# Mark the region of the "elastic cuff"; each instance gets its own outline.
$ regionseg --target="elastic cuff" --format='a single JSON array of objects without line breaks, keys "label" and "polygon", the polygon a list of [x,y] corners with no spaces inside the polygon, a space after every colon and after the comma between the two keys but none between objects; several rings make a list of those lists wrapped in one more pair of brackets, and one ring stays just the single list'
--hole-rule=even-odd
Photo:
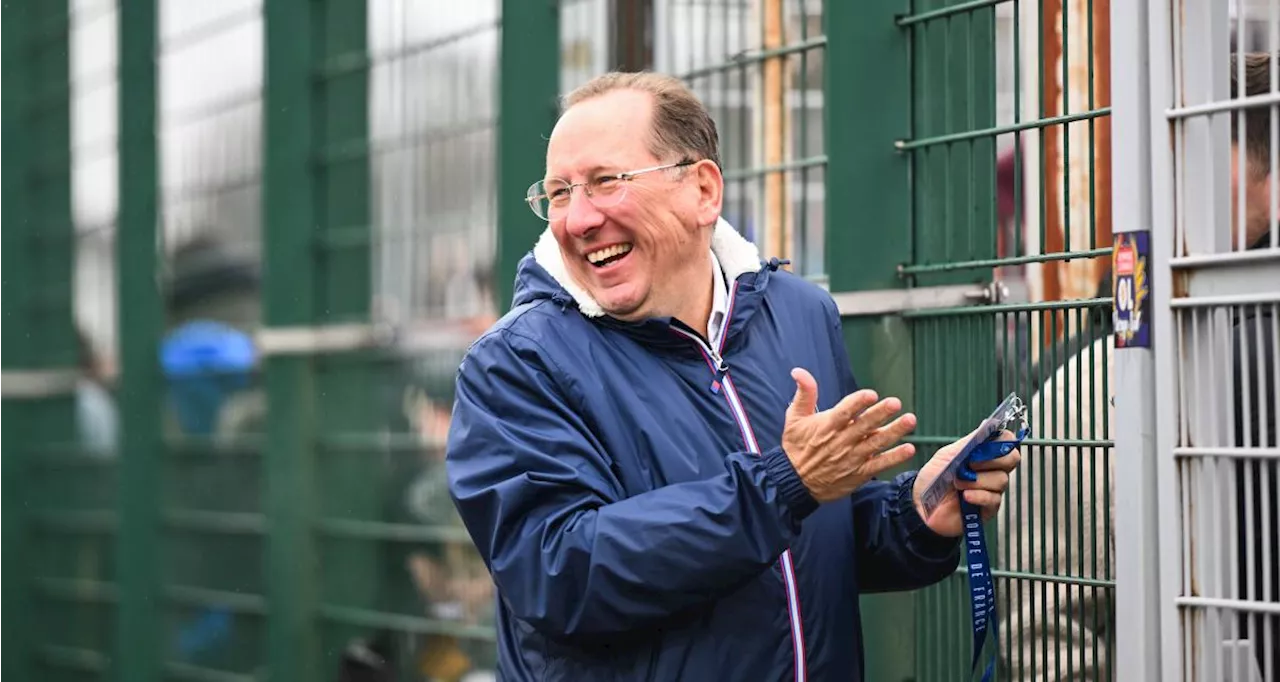
[{"label": "elastic cuff", "polygon": [[908,541],[915,551],[922,556],[944,558],[958,548],[959,538],[940,535],[931,529],[920,514],[915,505],[913,497],[913,489],[917,472],[913,471],[898,475],[893,484],[897,486],[897,492],[894,499],[893,512],[899,516],[907,535]]},{"label": "elastic cuff", "polygon": [[779,490],[781,497],[797,522],[812,514],[820,505],[813,497],[799,476],[786,453],[779,446],[767,452],[762,456],[767,476]]}]

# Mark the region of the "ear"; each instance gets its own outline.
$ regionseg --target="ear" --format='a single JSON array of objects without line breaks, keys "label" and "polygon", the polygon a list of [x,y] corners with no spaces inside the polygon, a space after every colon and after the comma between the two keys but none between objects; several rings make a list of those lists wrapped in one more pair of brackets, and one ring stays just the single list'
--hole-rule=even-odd
[{"label": "ear", "polygon": [[692,171],[695,175],[694,180],[698,189],[697,224],[702,225],[714,225],[721,214],[723,198],[724,181],[720,170],[716,164],[708,160],[701,160],[692,167]]}]

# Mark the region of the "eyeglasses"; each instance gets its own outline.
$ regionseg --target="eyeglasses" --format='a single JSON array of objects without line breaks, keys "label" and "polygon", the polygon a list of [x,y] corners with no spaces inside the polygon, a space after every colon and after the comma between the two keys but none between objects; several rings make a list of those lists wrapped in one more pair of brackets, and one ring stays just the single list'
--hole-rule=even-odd
[{"label": "eyeglasses", "polygon": [[687,159],[679,162],[611,175],[602,175],[587,181],[573,184],[557,178],[548,179],[533,183],[527,190],[526,200],[534,214],[545,221],[559,220],[567,215],[574,188],[583,187],[588,200],[597,208],[603,209],[617,206],[625,197],[628,184],[636,177],[651,172],[692,165],[697,161]]}]

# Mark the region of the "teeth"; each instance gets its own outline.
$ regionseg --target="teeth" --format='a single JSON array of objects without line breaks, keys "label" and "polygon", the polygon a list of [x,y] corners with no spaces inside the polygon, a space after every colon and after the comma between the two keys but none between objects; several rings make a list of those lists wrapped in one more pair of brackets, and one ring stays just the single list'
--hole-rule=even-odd
[{"label": "teeth", "polygon": [[607,259],[613,257],[629,252],[632,248],[632,244],[619,244],[595,251],[587,254],[586,258],[590,263],[595,264]]}]

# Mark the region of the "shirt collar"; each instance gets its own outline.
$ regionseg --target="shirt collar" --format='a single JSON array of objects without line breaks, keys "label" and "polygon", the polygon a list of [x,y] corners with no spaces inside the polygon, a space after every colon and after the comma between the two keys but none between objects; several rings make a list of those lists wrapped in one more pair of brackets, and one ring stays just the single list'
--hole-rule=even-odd
[{"label": "shirt collar", "polygon": [[708,321],[708,340],[714,347],[718,347],[725,327],[727,327],[728,293],[723,271],[720,263],[715,253],[711,250],[710,255],[713,271],[713,296],[711,312]]}]

